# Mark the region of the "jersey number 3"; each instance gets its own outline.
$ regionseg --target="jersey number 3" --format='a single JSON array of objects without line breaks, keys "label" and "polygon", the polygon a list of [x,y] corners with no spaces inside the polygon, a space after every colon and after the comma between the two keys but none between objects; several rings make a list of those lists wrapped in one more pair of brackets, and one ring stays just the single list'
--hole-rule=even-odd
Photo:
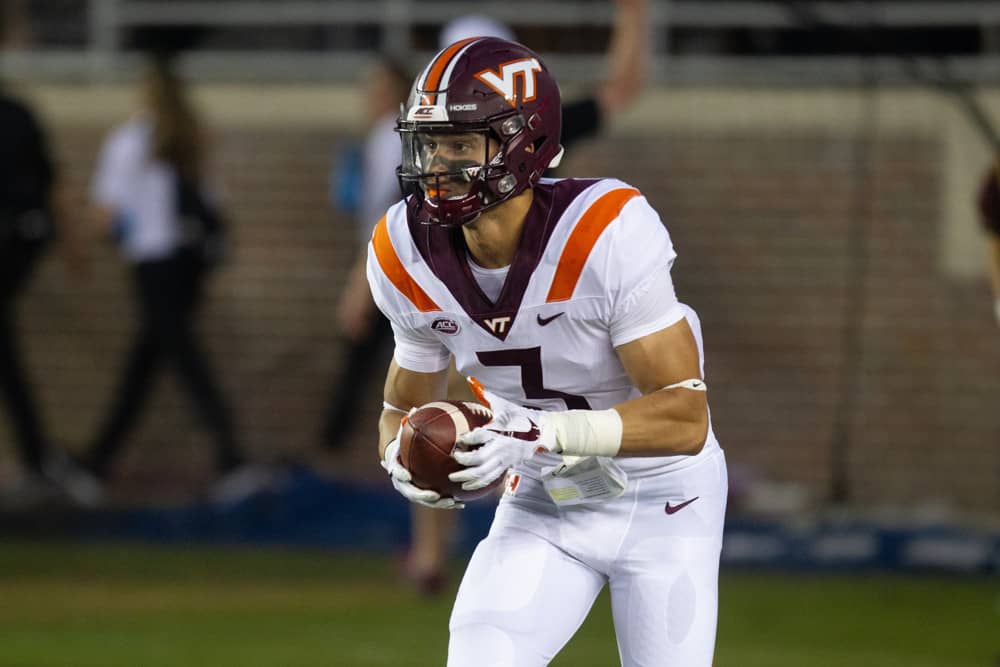
[{"label": "jersey number 3", "polygon": [[564,401],[567,409],[591,409],[585,397],[545,388],[543,382],[543,373],[540,347],[477,352],[477,357],[484,366],[515,366],[521,368],[521,383],[526,399],[560,399]]}]

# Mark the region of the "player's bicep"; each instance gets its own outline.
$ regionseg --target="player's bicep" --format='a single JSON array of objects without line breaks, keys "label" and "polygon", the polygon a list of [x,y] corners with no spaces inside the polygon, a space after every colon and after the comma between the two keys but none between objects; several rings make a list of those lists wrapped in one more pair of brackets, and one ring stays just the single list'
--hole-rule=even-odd
[{"label": "player's bicep", "polygon": [[701,380],[700,359],[697,341],[686,318],[663,329],[621,345],[616,350],[626,371],[643,396],[615,406],[622,419],[623,431],[620,451],[622,455],[693,455],[700,451],[706,439],[708,430],[708,416],[706,392],[692,387],[666,389],[685,380]]},{"label": "player's bicep", "polygon": [[648,394],[675,383],[690,379],[701,379],[700,360],[697,342],[686,318],[682,317],[679,321],[654,333],[641,337],[616,348],[617,354],[630,378],[642,394]]}]

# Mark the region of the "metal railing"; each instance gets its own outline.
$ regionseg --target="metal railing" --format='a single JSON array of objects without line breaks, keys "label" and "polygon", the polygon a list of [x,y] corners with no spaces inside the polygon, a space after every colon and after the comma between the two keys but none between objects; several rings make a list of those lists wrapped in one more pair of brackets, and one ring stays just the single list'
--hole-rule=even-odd
[{"label": "metal railing", "polygon": [[[206,46],[189,51],[182,63],[188,75],[199,80],[228,80],[342,82],[355,81],[359,67],[376,52],[389,51],[418,63],[432,56],[433,44],[417,43],[413,35],[432,30],[463,13],[486,13],[516,30],[607,28],[615,17],[611,0],[506,0],[502,2],[469,2],[462,0],[86,0],[80,20],[86,24],[86,44],[78,49],[54,49],[41,42],[26,50],[7,52],[0,59],[5,77],[34,80],[113,80],[130,75],[137,58],[128,47],[128,36],[138,29],[191,27],[261,36],[278,31],[326,28],[361,35],[349,48],[238,48],[219,49]],[[738,55],[731,53],[679,53],[670,46],[677,31],[777,31],[823,29],[848,31],[860,28],[941,30],[963,28],[981,33],[980,43],[990,46],[1000,32],[1000,1],[789,2],[767,1],[651,0],[649,15],[652,48],[651,73],[654,82],[696,84],[854,84],[864,77],[861,58],[844,54],[792,56],[774,54]],[[572,51],[542,52],[562,79],[568,83],[592,79],[603,64],[603,40],[577,40]],[[948,57],[952,74],[973,83],[1000,81],[1000,55],[983,50]],[[913,68],[888,53],[864,60],[866,70],[889,82],[906,82]]]}]

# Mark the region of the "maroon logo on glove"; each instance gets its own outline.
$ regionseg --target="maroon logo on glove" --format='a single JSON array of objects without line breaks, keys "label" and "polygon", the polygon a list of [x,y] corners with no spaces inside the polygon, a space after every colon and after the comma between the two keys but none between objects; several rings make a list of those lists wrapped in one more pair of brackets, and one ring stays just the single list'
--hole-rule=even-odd
[{"label": "maroon logo on glove", "polygon": [[514,431],[512,430],[505,430],[487,429],[493,432],[505,436],[525,441],[537,441],[540,436],[540,430],[538,426],[531,421],[531,428],[527,430]]}]

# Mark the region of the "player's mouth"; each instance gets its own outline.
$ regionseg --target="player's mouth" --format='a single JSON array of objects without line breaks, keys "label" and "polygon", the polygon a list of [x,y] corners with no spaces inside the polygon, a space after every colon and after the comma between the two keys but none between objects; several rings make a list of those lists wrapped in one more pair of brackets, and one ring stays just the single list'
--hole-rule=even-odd
[{"label": "player's mouth", "polygon": [[450,188],[443,184],[439,184],[438,187],[427,187],[426,192],[429,197],[439,200],[459,199],[467,195],[469,188]]}]

